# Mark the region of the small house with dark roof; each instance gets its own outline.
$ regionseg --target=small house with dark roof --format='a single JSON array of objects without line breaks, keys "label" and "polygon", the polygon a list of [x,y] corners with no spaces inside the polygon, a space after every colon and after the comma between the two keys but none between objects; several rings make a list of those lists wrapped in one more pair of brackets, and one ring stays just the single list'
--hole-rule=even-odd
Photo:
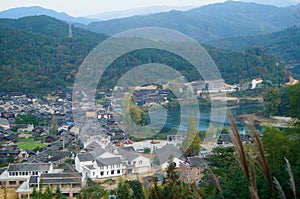
[{"label": "small house with dark roof", "polygon": [[[217,144],[221,145],[232,144],[232,142],[231,135],[229,134],[221,134],[218,139]],[[247,134],[240,134],[241,141],[244,143],[245,142],[250,142],[251,140],[250,136]]]}]

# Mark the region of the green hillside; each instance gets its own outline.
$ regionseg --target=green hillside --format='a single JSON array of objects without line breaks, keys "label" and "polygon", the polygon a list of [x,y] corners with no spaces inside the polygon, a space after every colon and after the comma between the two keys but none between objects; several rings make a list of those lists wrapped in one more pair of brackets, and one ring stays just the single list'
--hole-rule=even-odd
[{"label": "green hillside", "polygon": [[59,89],[63,88],[67,85],[71,85],[77,72],[78,67],[82,62],[87,54],[101,41],[106,38],[106,36],[77,28],[73,28],[73,38],[69,40],[68,35],[69,24],[46,16],[36,16],[34,17],[27,17],[16,20],[8,19],[0,19],[0,73],[1,79],[0,90],[5,91],[44,92],[51,90]]},{"label": "green hillside", "polygon": [[[22,18],[17,20],[5,19],[0,19],[0,91],[21,91],[31,93],[45,93],[65,88],[67,86],[72,86],[78,69],[87,54],[100,42],[107,36],[77,28],[73,28],[73,39],[68,38],[69,24],[46,16],[35,16]],[[283,69],[282,65],[276,65],[274,58],[261,49],[250,49],[244,52],[237,52],[221,50],[214,48],[206,47],[219,68],[222,75],[226,82],[231,83],[237,83],[259,77],[276,82],[283,80]],[[173,67],[184,75],[189,80],[195,80],[200,78],[191,65],[179,57],[164,51],[149,49],[145,49],[132,52],[121,57],[111,64],[111,65],[104,73],[99,85],[103,89],[108,89],[113,87],[114,85],[123,74],[135,66],[147,63],[162,63]]]},{"label": "green hillside", "polygon": [[219,48],[231,50],[244,50],[250,46],[263,46],[267,51],[269,53],[273,54],[277,58],[291,64],[300,63],[300,26],[294,26],[287,29],[269,34],[261,34],[252,36],[244,37],[236,37],[219,40],[214,41],[209,43]]}]

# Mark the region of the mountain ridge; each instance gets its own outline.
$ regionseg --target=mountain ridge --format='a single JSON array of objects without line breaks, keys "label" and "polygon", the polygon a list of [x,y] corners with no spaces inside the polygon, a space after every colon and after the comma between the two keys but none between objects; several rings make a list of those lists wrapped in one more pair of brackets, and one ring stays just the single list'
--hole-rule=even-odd
[{"label": "mountain ridge", "polygon": [[154,27],[168,28],[176,30],[185,34],[201,42],[239,35],[249,35],[264,32],[266,33],[278,31],[298,23],[298,21],[294,16],[295,8],[291,7],[287,7],[281,8],[274,6],[251,3],[236,2],[228,1],[229,2],[212,4],[204,6],[183,12],[181,11],[173,11],[153,14],[145,16],[137,16],[90,23],[87,27],[89,30],[109,35],[112,35],[129,29],[149,26]]},{"label": "mountain ridge", "polygon": [[73,23],[79,23],[86,24],[86,25],[92,22],[99,21],[101,20],[97,19],[94,19],[82,17],[73,17],[64,12],[57,12],[57,11],[41,7],[42,6],[31,6],[29,7],[21,7],[13,8],[6,10],[0,12],[0,18],[3,18],[16,19],[29,16],[33,16],[46,15],[66,22],[70,21]]}]

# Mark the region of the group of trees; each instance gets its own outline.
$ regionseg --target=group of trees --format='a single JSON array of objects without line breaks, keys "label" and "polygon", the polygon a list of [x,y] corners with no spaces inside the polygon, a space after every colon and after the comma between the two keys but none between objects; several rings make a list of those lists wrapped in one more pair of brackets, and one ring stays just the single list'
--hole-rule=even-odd
[{"label": "group of trees", "polygon": [[0,72],[1,80],[0,89],[3,91],[19,91],[38,94],[62,89],[68,85],[72,85],[79,66],[82,62],[87,54],[101,41],[106,37],[103,35],[94,33],[77,28],[74,28],[74,32],[72,40],[68,38],[68,24],[53,18],[46,16],[34,16],[17,19],[0,19]]},{"label": "group of trees", "polygon": [[299,99],[300,93],[300,84],[297,84],[292,86],[279,88],[272,88],[268,89],[264,95],[264,101],[266,108],[266,113],[274,115],[279,115],[288,116],[296,118],[300,118],[300,103]]},{"label": "group of trees", "polygon": [[[33,16],[15,20],[9,19],[0,19],[0,76],[3,77],[0,81],[0,89],[3,91],[19,91],[35,93],[51,92],[57,90],[73,85],[78,69],[84,59],[93,48],[107,36],[88,31],[78,28],[73,28],[73,39],[68,38],[68,24],[50,17],[44,16]],[[226,82],[231,83],[237,83],[242,79],[249,79],[257,77],[277,81],[283,80],[283,66],[275,64],[275,59],[260,48],[250,48],[243,53],[214,49],[216,48],[206,47],[208,51],[219,68],[222,75]],[[105,90],[113,88],[122,75],[134,67],[142,64],[151,63],[160,63],[170,66],[182,74],[189,81],[201,79],[201,74],[198,73],[192,65],[182,58],[169,52],[156,49],[141,49],[124,55],[113,62],[105,71],[99,82],[100,89]]]},{"label": "group of trees", "polygon": [[[261,155],[258,155],[257,151],[253,151],[252,144],[244,145],[245,152],[247,161],[244,163],[248,165],[250,175],[253,181],[257,196],[254,198],[296,198],[300,196],[300,190],[298,189],[300,186],[300,151],[299,129],[279,130],[275,128],[267,128],[263,130],[261,141],[263,147],[267,165],[262,167],[263,164],[260,159]],[[237,153],[234,147],[219,147],[213,150],[212,155],[207,158],[207,163],[211,166],[205,172],[200,189],[204,198],[250,198],[254,190],[251,189],[246,177],[243,169],[238,160]],[[268,170],[269,176],[265,176]],[[258,156],[253,156],[254,153]],[[251,166],[252,163],[254,167]]]},{"label": "group of trees", "polygon": [[56,191],[55,189],[55,193],[54,194],[49,186],[47,186],[45,190],[42,190],[42,188],[36,189],[36,187],[34,187],[32,194],[31,193],[30,198],[35,199],[55,199],[53,198],[58,199],[66,199],[68,198],[64,195],[62,193],[59,187],[57,187]]}]

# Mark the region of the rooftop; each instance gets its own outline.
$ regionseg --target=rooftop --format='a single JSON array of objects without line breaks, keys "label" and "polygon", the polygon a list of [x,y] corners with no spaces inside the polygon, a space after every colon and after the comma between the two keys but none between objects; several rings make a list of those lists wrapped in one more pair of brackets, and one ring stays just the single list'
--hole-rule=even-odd
[{"label": "rooftop", "polygon": [[7,171],[48,171],[50,169],[50,165],[52,164],[48,163],[24,163],[22,164],[10,164],[8,167]]}]

